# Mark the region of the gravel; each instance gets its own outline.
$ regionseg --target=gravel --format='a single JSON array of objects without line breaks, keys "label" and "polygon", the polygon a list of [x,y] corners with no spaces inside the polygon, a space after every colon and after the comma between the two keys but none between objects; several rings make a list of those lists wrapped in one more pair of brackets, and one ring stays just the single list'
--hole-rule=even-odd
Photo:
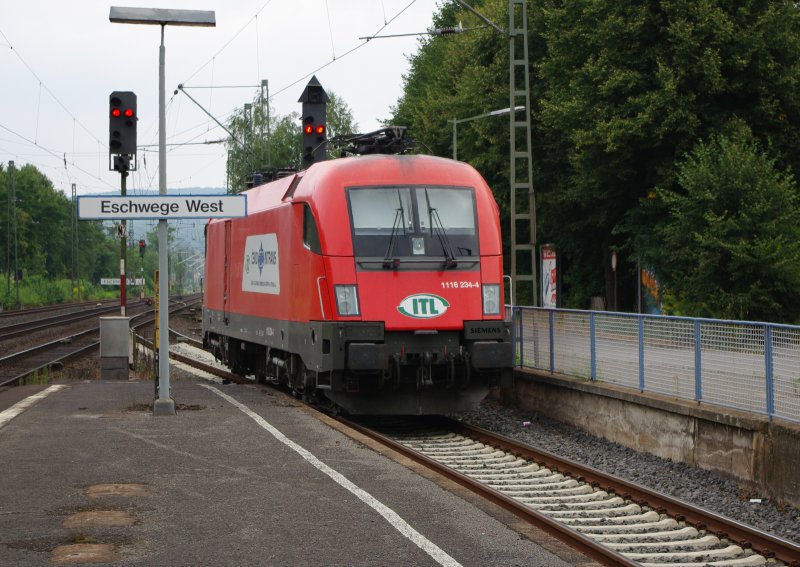
[{"label": "gravel", "polygon": [[[800,543],[800,510],[791,506],[780,506],[770,499],[749,492],[735,481],[723,478],[714,473],[633,450],[602,438],[595,437],[581,430],[533,413],[504,407],[492,400],[486,399],[477,411],[461,414],[458,418],[465,422],[515,439],[641,485],[792,541]],[[750,502],[750,498],[761,498],[761,503]]]}]

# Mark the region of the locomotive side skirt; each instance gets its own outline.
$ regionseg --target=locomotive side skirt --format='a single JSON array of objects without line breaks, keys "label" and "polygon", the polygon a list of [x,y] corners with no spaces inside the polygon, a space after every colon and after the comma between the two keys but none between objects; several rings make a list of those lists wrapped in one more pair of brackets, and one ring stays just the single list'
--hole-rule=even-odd
[{"label": "locomotive side skirt", "polygon": [[511,323],[503,321],[487,321],[465,322],[463,334],[457,331],[431,333],[419,332],[385,332],[383,322],[354,322],[312,321],[307,323],[264,318],[248,315],[228,313],[229,324],[225,324],[223,312],[205,308],[203,315],[206,334],[229,337],[248,343],[299,355],[306,369],[318,372],[328,372],[337,370],[374,371],[388,370],[395,356],[400,364],[413,364],[427,352],[433,357],[432,364],[445,364],[447,353],[465,353],[472,367],[478,371],[509,368],[513,362],[513,345],[511,341]]}]

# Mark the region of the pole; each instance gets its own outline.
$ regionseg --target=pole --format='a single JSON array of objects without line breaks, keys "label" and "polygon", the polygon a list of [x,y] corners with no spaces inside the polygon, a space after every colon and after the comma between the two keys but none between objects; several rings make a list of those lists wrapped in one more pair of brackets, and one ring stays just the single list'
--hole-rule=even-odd
[{"label": "pole", "polygon": [[611,257],[611,266],[613,274],[613,311],[618,311],[617,298],[617,254],[616,250],[612,250]]},{"label": "pole", "polygon": [[637,313],[642,314],[642,277],[641,262],[637,260],[637,298],[636,302],[637,306]]},{"label": "pole", "polygon": [[75,278],[76,272],[75,268],[76,256],[76,226],[77,222],[76,215],[76,184],[72,182],[71,187],[72,191],[71,226],[72,230],[71,249],[71,257],[72,261],[71,270],[71,286],[70,295],[72,300],[75,301]]},{"label": "pole", "polygon": [[[155,401],[153,407],[154,415],[175,415],[175,405],[170,396],[169,367],[169,346],[168,295],[168,225],[166,220],[159,220],[158,229],[158,243],[159,269],[158,298],[160,309],[158,316],[160,331],[158,343],[159,360],[158,389],[158,397]],[[159,195],[167,195],[166,158],[166,128],[165,105],[165,47],[164,42],[165,24],[161,24],[161,42],[159,50]]]},{"label": "pole", "polygon": [[457,119],[452,119],[453,125],[452,146],[453,148],[453,160],[457,160]]},{"label": "pole", "polygon": [[7,259],[6,263],[7,271],[7,294],[10,294],[11,270],[11,230],[12,208],[12,193],[11,182],[12,170],[14,166],[14,161],[9,161],[7,170],[8,174],[7,197]]},{"label": "pole", "polygon": [[[536,210],[533,180],[532,151],[532,140],[530,118],[530,91],[527,8],[527,0],[508,0],[509,22],[508,30],[509,52],[509,82],[510,108],[516,108],[518,102],[522,102],[524,107],[524,120],[517,120],[513,112],[510,116],[510,243],[512,286],[516,288],[518,283],[525,282],[530,286],[533,306],[539,306],[537,247]],[[527,222],[528,226],[527,235],[518,230],[518,222]],[[530,268],[526,269],[526,257],[530,259]],[[515,297],[524,297],[515,289]],[[523,259],[521,270],[519,266],[519,259]],[[465,5],[462,0],[457,0],[460,4]]]},{"label": "pole", "polygon": [[248,164],[250,172],[254,171],[258,165],[253,163],[253,162],[258,159],[254,152],[253,118],[252,105],[249,103],[245,103],[244,108],[244,114],[247,124],[247,128],[244,137],[246,148],[249,148],[249,162]]},{"label": "pole", "polygon": [[[126,316],[126,260],[127,252],[126,219],[121,220],[120,242],[120,308],[122,318]],[[120,170],[121,179],[120,183],[121,187],[121,197],[126,196],[126,181],[128,173],[123,160],[123,167],[121,172]]]},{"label": "pole", "polygon": [[[271,169],[271,132],[269,98],[269,91],[268,80],[262,80],[262,91],[264,90],[266,91],[266,95],[264,99],[263,99],[266,103],[266,117],[267,139],[267,167]],[[264,96],[262,92],[262,97]]]},{"label": "pole", "polygon": [[[13,200],[13,219],[14,227],[13,231],[14,237],[14,275],[16,295],[16,306],[20,307],[19,292],[18,244],[17,210],[14,171],[14,167],[9,167],[10,179],[10,185],[11,197]],[[9,165],[13,165],[12,161]]]},{"label": "pole", "polygon": [[78,294],[77,299],[79,303],[81,300],[81,282],[80,275],[79,252],[79,230],[80,224],[77,217],[77,201],[76,192],[73,192],[73,201],[75,204],[74,208],[75,230],[75,271],[77,283],[77,288]]}]

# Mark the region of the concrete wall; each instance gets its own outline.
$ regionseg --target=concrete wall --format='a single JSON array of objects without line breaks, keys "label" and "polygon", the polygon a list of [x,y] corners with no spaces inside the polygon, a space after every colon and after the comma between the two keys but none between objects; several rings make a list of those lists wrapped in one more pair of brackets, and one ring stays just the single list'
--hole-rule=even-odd
[{"label": "concrete wall", "polygon": [[575,426],[590,433],[660,457],[710,470],[738,481],[773,499],[800,507],[800,425],[741,412],[671,398],[565,376],[527,370],[516,372],[512,404],[520,408],[532,411]]}]

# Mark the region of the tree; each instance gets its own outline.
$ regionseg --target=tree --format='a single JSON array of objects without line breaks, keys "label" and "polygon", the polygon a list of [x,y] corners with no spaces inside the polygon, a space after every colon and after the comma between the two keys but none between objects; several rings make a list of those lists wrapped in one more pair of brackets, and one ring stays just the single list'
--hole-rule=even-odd
[{"label": "tree", "polygon": [[[661,0],[655,2],[588,0],[538,0],[528,9],[535,190],[537,194],[538,242],[554,242],[563,255],[565,305],[586,308],[592,295],[611,295],[613,276],[609,262],[611,250],[618,251],[622,306],[632,307],[636,280],[635,261],[656,258],[662,245],[656,229],[668,213],[660,201],[647,198],[657,187],[677,189],[677,162],[700,140],[723,131],[733,118],[741,119],[781,169],[798,174],[800,155],[800,13],[792,2]],[[450,156],[448,117],[463,117],[507,106],[507,41],[494,31],[486,30],[423,40],[414,58],[392,121],[407,126],[439,155]],[[474,164],[494,189],[503,216],[507,215],[508,126],[506,121],[477,121],[459,131],[459,158]],[[449,3],[441,8],[434,25],[478,24],[471,15]],[[495,22],[506,22],[507,0],[486,0],[475,5]]]},{"label": "tree", "polygon": [[[9,306],[16,304],[15,294],[10,291],[11,272],[17,267],[22,274],[22,288],[28,287],[29,299],[36,302],[54,302],[72,299],[71,291],[73,248],[73,206],[65,194],[54,189],[52,182],[33,165],[27,164],[14,170],[15,199],[9,204],[9,168],[0,167],[0,251],[3,279],[9,278],[0,289],[5,296],[0,301]],[[79,221],[77,238],[80,251],[75,275],[85,281],[97,283],[99,278],[119,272],[119,244],[113,236],[109,235],[100,221]],[[10,223],[9,212],[15,210],[16,222],[16,247],[13,232],[8,230]]]},{"label": "tree", "polygon": [[[339,136],[345,136],[357,133],[358,129],[358,125],[354,120],[352,111],[345,101],[338,95],[334,92],[328,93],[329,99],[326,112],[327,116],[327,120],[328,138]],[[328,149],[328,154],[329,158],[334,157],[332,150]]]},{"label": "tree", "polygon": [[[274,109],[270,109],[269,121],[267,114],[267,102],[262,103],[258,96],[249,107],[236,112],[229,121],[228,127],[235,136],[227,141],[229,153],[227,168],[230,192],[239,192],[245,188],[248,176],[256,171],[264,171],[274,168],[289,168],[300,169],[302,162],[300,115],[294,112],[283,116],[277,115]],[[330,92],[327,109],[328,137],[354,133],[358,126],[353,121],[352,112],[346,103],[335,93]],[[329,148],[329,157],[335,156]]]},{"label": "tree", "polygon": [[733,117],[739,117],[778,159],[782,167],[798,168],[796,147],[800,101],[793,86],[800,80],[800,69],[794,64],[800,54],[798,11],[789,3],[665,0],[649,3],[627,1],[610,3],[584,0],[549,9],[544,30],[549,53],[540,66],[546,87],[541,116],[549,145],[542,148],[551,164],[545,167],[547,192],[542,200],[544,230],[553,233],[571,251],[572,265],[593,266],[595,277],[582,278],[581,287],[589,285],[604,273],[606,295],[610,288],[609,249],[619,249],[622,260],[656,256],[664,244],[649,236],[667,212],[646,198],[657,187],[676,187],[676,159],[690,150],[697,140],[721,131]]},{"label": "tree", "polygon": [[[465,118],[508,107],[509,103],[508,80],[508,43],[506,38],[492,29],[482,29],[455,35],[437,36],[421,39],[418,53],[410,59],[410,69],[403,79],[403,93],[393,109],[389,124],[408,127],[410,136],[424,143],[436,156],[452,157],[452,120]],[[506,115],[458,124],[458,159],[470,163],[482,174],[492,189],[500,210],[502,229],[506,235],[509,231],[509,120]],[[453,2],[442,5],[432,24],[432,28],[453,27],[462,24],[467,28],[484,26],[477,17]],[[507,0],[486,0],[470,3],[497,24],[507,22]],[[509,265],[510,242],[504,238],[505,266]],[[532,52],[536,52],[538,45],[532,45]]]},{"label": "tree", "polygon": [[664,244],[660,273],[665,273],[664,283],[676,296],[681,310],[693,314],[738,319],[797,323],[800,319],[800,202],[794,177],[787,171],[778,171],[775,159],[766,154],[744,124],[737,122],[730,134],[712,135],[708,142],[699,142],[693,151],[680,162],[677,173],[679,190],[660,190],[658,194],[669,212],[668,219],[660,231]]}]

